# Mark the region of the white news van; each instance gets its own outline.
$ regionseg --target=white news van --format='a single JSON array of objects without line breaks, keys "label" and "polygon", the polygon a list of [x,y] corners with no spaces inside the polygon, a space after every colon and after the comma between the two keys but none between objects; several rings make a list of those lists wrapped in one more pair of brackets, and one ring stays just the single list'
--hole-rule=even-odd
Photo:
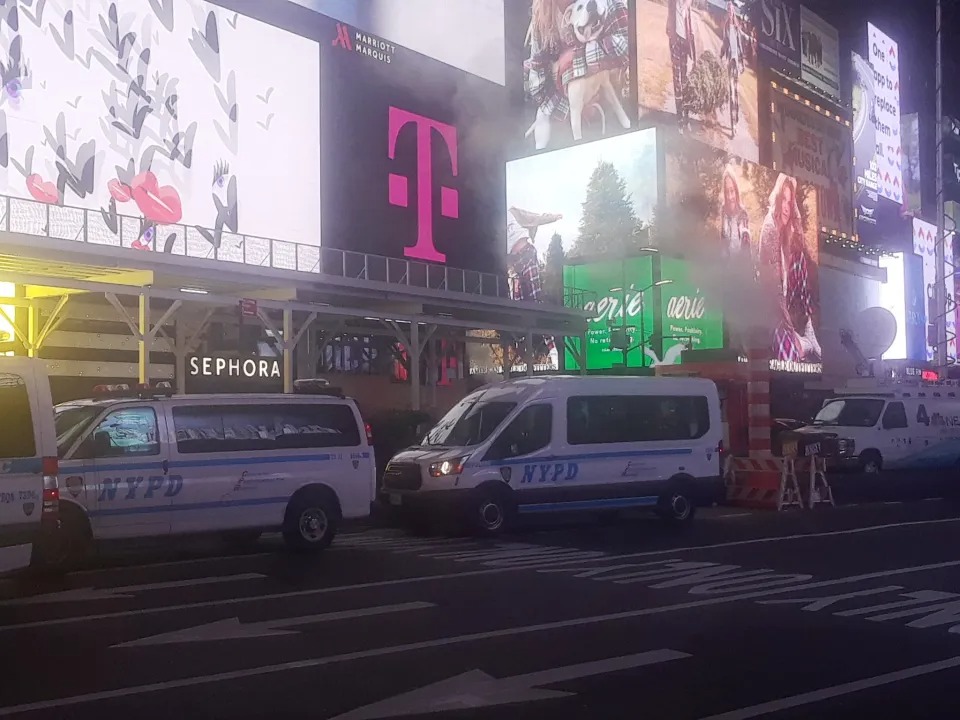
[{"label": "white news van", "polygon": [[34,549],[46,533],[56,530],[58,503],[56,438],[49,381],[43,362],[24,358],[0,357],[0,485],[0,575],[30,565]]},{"label": "white news van", "polygon": [[795,431],[837,434],[840,458],[830,460],[836,465],[870,474],[878,473],[883,469],[931,469],[960,468],[960,400],[955,389],[939,385],[911,387],[843,394],[825,401],[811,426]]},{"label": "white news van", "polygon": [[719,458],[722,433],[717,387],[710,381],[699,379],[555,376],[514,380],[487,386],[465,397],[425,437],[420,446],[400,452],[389,463],[384,473],[381,500],[401,515],[420,520],[426,517],[456,517],[480,533],[493,534],[503,529],[515,515],[577,511],[613,512],[624,509],[651,508],[666,519],[682,523],[692,518],[697,504],[712,502],[723,493]]},{"label": "white news van", "polygon": [[370,439],[354,401],[337,395],[168,395],[153,389],[106,388],[109,397],[64,403],[55,408],[62,494],[60,512],[68,562],[78,559],[91,541],[215,532],[238,541],[253,541],[265,530],[281,529],[287,544],[298,550],[321,550],[330,544],[342,519],[368,517],[375,492],[376,471]]}]

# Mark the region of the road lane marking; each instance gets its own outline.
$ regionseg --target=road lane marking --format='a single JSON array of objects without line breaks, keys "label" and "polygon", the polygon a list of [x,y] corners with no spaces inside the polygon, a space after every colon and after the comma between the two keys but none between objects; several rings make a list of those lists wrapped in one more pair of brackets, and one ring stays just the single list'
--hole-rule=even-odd
[{"label": "road lane marking", "polygon": [[873,677],[817,690],[707,717],[701,720],[745,720],[838,697],[849,694],[951,669],[960,667],[960,657],[954,657],[945,660],[896,671]]},{"label": "road lane marking", "polygon": [[541,686],[648,666],[691,657],[689,654],[668,649],[661,649],[626,656],[614,657],[502,678],[496,678],[478,669],[473,670],[351,710],[330,720],[378,720],[389,718],[530,702],[548,699],[575,697],[575,692],[541,689]]},{"label": "road lane marking", "polygon": [[367,659],[484,640],[587,626],[600,623],[631,619],[760,598],[797,591],[828,587],[874,579],[960,566],[959,560],[940,563],[902,568],[804,584],[799,586],[747,593],[620,612],[441,638],[286,663],[155,683],[17,705],[0,708],[0,717],[163,691],[193,687],[208,684]]},{"label": "road lane marking", "polygon": [[69,572],[68,577],[73,578],[135,570],[151,570],[159,568],[174,567],[215,563],[221,563],[225,561],[254,559],[277,555],[276,551],[259,553],[216,555],[182,560],[140,563],[136,562],[136,557],[125,556],[116,558],[117,561],[133,560],[131,564],[121,564],[98,568],[93,568]]},{"label": "road lane marking", "polygon": [[136,585],[102,588],[79,588],[43,594],[32,595],[0,601],[0,606],[16,606],[58,603],[69,603],[85,601],[100,601],[114,599],[128,599],[141,592],[190,587],[251,580],[265,579],[269,576],[258,573],[245,573],[233,575],[201,578]]},{"label": "road lane marking", "polygon": [[236,617],[149,636],[110,646],[114,648],[149,646],[258,638],[298,634],[297,630],[290,629],[314,624],[370,617],[398,612],[437,607],[434,603],[416,601],[389,605],[360,608],[295,617],[290,617],[261,621],[242,622]]},{"label": "road lane marking", "polygon": [[230,598],[167,606],[62,618],[47,619],[33,622],[0,625],[0,633],[36,628],[42,628],[88,621],[94,621],[156,614],[183,610],[234,605],[283,599],[395,586],[405,584],[411,584],[499,574],[514,571],[514,568],[494,568],[487,569],[378,581],[342,586],[337,586],[246,597]]}]

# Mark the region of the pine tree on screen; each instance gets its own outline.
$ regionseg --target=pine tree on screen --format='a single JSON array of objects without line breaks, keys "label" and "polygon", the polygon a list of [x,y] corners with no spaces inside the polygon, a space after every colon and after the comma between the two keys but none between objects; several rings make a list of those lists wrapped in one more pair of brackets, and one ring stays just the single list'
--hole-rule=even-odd
[{"label": "pine tree on screen", "polygon": [[565,259],[565,253],[560,234],[553,233],[545,255],[545,277],[544,282],[545,292],[548,301],[555,302],[559,304],[563,302],[563,267]]},{"label": "pine tree on screen", "polygon": [[600,161],[594,170],[588,183],[586,197],[582,205],[583,211],[579,227],[579,234],[571,255],[599,256],[624,255],[634,246],[634,233],[637,226],[637,219],[627,189],[625,181],[610,162]]}]

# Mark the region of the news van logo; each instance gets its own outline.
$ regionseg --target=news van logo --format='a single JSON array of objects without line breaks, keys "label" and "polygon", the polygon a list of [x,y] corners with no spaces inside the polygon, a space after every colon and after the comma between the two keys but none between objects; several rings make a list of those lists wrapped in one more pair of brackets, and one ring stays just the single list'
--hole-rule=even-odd
[{"label": "news van logo", "polygon": [[[416,151],[417,241],[414,246],[405,248],[404,255],[409,258],[440,263],[446,263],[446,255],[437,250],[434,243],[434,189],[432,140],[435,131],[446,147],[450,156],[452,176],[458,177],[458,143],[456,127],[397,107],[390,106],[388,124],[388,155],[391,160],[397,160],[397,141],[402,130],[407,126],[413,124],[416,130]],[[390,172],[388,180],[388,196],[390,205],[407,208],[410,203],[409,177]],[[444,218],[459,219],[459,194],[456,188],[440,185],[440,213]]]}]

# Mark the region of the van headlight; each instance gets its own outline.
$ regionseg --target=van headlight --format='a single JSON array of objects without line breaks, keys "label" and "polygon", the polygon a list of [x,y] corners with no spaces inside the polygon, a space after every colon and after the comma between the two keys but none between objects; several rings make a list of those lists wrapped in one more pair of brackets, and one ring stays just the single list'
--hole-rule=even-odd
[{"label": "van headlight", "polygon": [[433,463],[429,467],[429,473],[431,477],[436,478],[458,475],[462,473],[464,465],[470,455],[466,455],[461,457],[449,459]]},{"label": "van headlight", "polygon": [[853,455],[855,451],[855,442],[851,439],[838,439],[837,444],[838,455]]}]

